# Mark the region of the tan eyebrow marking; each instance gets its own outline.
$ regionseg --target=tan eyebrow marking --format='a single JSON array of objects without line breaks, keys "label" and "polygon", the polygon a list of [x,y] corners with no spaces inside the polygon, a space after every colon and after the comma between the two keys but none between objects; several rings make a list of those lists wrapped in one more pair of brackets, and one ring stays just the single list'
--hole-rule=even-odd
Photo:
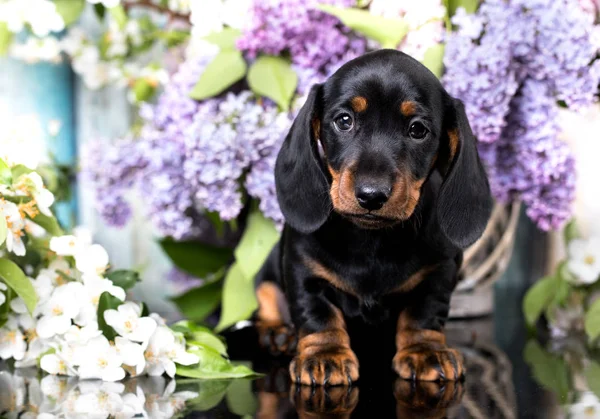
[{"label": "tan eyebrow marking", "polygon": [[400,107],[400,110],[403,115],[407,117],[414,115],[416,112],[416,103],[411,101],[403,101]]},{"label": "tan eyebrow marking", "polygon": [[366,98],[361,96],[356,96],[351,99],[351,105],[353,110],[358,113],[362,112],[366,110],[368,105]]}]

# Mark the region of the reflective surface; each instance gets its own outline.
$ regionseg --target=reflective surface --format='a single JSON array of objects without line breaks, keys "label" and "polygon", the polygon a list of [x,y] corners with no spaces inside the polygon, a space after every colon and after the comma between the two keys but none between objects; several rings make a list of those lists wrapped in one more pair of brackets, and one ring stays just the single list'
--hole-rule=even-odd
[{"label": "reflective surface", "polygon": [[[596,399],[581,388],[564,387],[577,380],[568,376],[570,370],[559,370],[560,356],[544,352],[540,344],[529,342],[526,350],[523,346],[518,359],[511,360],[496,340],[498,316],[494,318],[463,322],[451,322],[447,333],[451,342],[460,349],[465,356],[468,374],[464,382],[447,384],[425,383],[416,384],[398,379],[382,370],[366,370],[366,377],[353,387],[318,388],[298,387],[290,383],[287,371],[287,360],[260,356],[251,340],[254,336],[252,330],[244,330],[229,338],[233,357],[252,363],[254,368],[266,375],[254,380],[206,381],[188,380],[172,380],[162,377],[130,379],[122,383],[105,383],[50,376],[40,377],[35,369],[10,371],[5,364],[0,375],[0,417],[35,417],[40,413],[52,414],[40,417],[166,417],[215,418],[243,417],[272,418],[445,418],[589,418],[600,417]],[[520,322],[515,318],[505,317],[501,323]],[[532,371],[546,387],[556,391],[545,390],[532,375]]]}]

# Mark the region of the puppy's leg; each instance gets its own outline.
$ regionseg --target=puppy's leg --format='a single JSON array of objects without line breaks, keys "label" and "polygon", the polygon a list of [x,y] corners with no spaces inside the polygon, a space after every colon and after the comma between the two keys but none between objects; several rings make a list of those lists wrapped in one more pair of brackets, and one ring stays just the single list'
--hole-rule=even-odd
[{"label": "puppy's leg", "polygon": [[262,281],[256,289],[256,295],[259,306],[256,316],[256,325],[259,335],[259,341],[262,347],[267,348],[273,355],[284,354],[293,354],[296,348],[296,334],[290,320],[285,297],[281,289],[276,283],[269,281]]},{"label": "puppy's leg", "polygon": [[398,317],[396,339],[397,352],[393,360],[393,367],[402,379],[430,381],[460,380],[464,373],[463,358],[459,352],[447,346],[443,330],[448,315],[450,298],[456,282],[457,265],[452,261],[439,267],[428,275],[421,283],[408,294],[406,299],[411,304],[403,310]]},{"label": "puppy's leg", "polygon": [[298,343],[297,353],[290,365],[290,373],[292,381],[298,383],[306,385],[350,385],[358,379],[358,372],[359,366],[357,357],[351,349],[349,336],[346,330],[345,322],[341,311],[330,303],[323,297],[311,296],[314,297],[302,302],[304,322],[300,328],[300,339]]},{"label": "puppy's leg", "polygon": [[279,249],[276,245],[268,259],[257,276],[256,281],[256,287],[255,291],[259,307],[255,314],[256,326],[259,336],[259,342],[262,347],[268,349],[273,355],[286,354],[294,354],[296,346],[296,334],[291,322],[288,305],[284,294],[279,284],[280,276],[278,267]]}]

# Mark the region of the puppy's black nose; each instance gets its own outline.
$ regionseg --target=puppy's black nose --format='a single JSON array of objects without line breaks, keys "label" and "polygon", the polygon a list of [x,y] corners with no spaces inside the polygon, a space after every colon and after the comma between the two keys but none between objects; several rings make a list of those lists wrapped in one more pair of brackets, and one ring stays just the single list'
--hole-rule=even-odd
[{"label": "puppy's black nose", "polygon": [[389,197],[389,191],[381,189],[371,186],[360,186],[355,190],[355,195],[360,206],[368,210],[379,210],[388,199]]}]

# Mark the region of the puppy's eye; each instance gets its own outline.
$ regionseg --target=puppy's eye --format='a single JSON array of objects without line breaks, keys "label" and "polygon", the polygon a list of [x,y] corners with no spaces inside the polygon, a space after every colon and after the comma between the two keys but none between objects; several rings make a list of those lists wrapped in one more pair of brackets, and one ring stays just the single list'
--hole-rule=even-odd
[{"label": "puppy's eye", "polygon": [[337,117],[334,121],[334,123],[337,129],[341,131],[350,131],[353,127],[354,121],[351,115],[350,115],[346,113]]},{"label": "puppy's eye", "polygon": [[417,139],[418,140],[422,139],[427,135],[428,131],[426,127],[421,123],[420,122],[416,122],[412,124],[411,125],[409,129],[409,134],[413,139]]}]

